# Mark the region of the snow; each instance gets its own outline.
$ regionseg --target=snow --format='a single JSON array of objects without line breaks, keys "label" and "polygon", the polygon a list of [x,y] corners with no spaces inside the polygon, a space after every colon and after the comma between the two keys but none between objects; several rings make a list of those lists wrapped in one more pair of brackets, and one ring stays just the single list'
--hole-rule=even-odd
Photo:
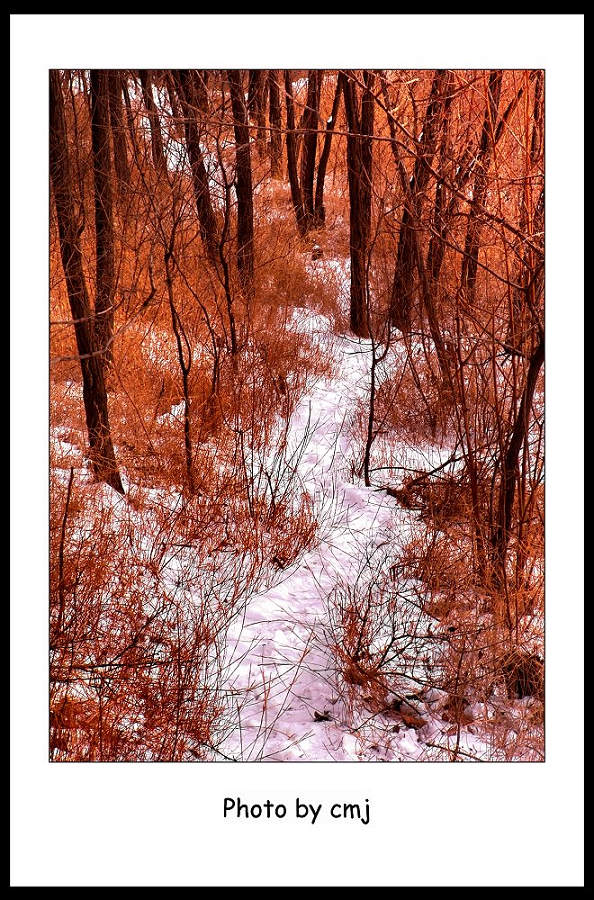
[{"label": "snow", "polygon": [[[480,726],[504,715],[513,740],[514,725],[529,713],[532,698],[514,702],[496,694],[488,703],[470,703],[470,724],[458,727],[443,713],[449,694],[436,688],[418,690],[423,681],[422,655],[439,647],[441,624],[407,603],[407,591],[414,596],[415,582],[398,584],[398,599],[402,606],[403,660],[413,637],[414,646],[392,695],[382,707],[370,705],[363,686],[346,683],[337,652],[336,600],[358,587],[366,589],[380,567],[394,560],[416,531],[417,515],[377,486],[366,487],[356,473],[361,461],[360,439],[356,433],[357,420],[368,401],[372,342],[334,333],[330,318],[301,306],[292,309],[289,327],[316,343],[331,362],[330,375],[310,380],[289,420],[284,462],[288,472],[294,465],[303,487],[309,493],[319,525],[317,543],[284,569],[282,560],[247,588],[248,560],[224,560],[220,554],[212,556],[212,568],[233,596],[234,584],[247,600],[229,626],[221,667],[224,674],[223,697],[227,703],[220,734],[211,747],[213,758],[232,760],[448,760],[450,750],[463,760],[504,758]],[[391,436],[376,439],[375,450],[395,467],[429,471],[450,459],[453,447],[434,444],[412,446]],[[202,578],[201,592],[207,591],[208,572],[198,577],[191,549],[174,551],[163,573],[172,591],[182,590],[192,598],[197,577]],[[142,538],[138,551],[150,556],[150,516],[130,509],[124,499],[107,488],[97,488],[116,516],[133,522]],[[56,427],[53,431],[59,478],[66,483],[71,459],[81,463],[81,453],[69,428]],[[336,276],[343,304],[348,305],[348,260],[326,258],[308,266],[311,271]],[[145,352],[156,364],[167,360],[173,351],[162,334],[152,333],[145,338]],[[375,373],[379,384],[390,369],[403,364],[406,351],[396,340]],[[279,450],[273,446],[267,450],[246,448],[254,457],[254,469],[272,467]],[[178,503],[179,496],[174,489],[169,497],[154,491],[157,505]],[[182,402],[158,418],[160,422],[184,416]],[[380,630],[371,637],[370,652],[381,653],[383,635]],[[408,716],[391,704],[406,695]],[[122,471],[127,495],[137,490]],[[80,392],[80,387],[72,382],[67,390]],[[152,489],[142,489],[149,500]]]},{"label": "snow", "polygon": [[[328,601],[337,587],[355,584],[369,557],[385,543],[406,540],[413,524],[413,514],[401,508],[392,496],[358,482],[352,474],[352,435],[350,427],[356,404],[367,396],[371,343],[331,334],[328,319],[296,308],[292,319],[299,330],[314,336],[334,358],[334,376],[319,380],[299,404],[292,418],[289,440],[297,446],[309,428],[309,443],[299,462],[299,474],[324,517],[320,542],[279,575],[274,585],[254,596],[229,632],[226,671],[231,673],[226,687],[229,695],[236,699],[239,722],[217,747],[222,758],[249,760],[415,760],[430,758],[430,743],[447,748],[443,723],[433,708],[443,705],[445,694],[434,689],[414,711],[428,723],[418,731],[387,715],[371,713],[362,703],[355,707],[349,701],[328,640]],[[486,747],[463,727],[459,741],[459,750],[472,756],[484,754]]]}]

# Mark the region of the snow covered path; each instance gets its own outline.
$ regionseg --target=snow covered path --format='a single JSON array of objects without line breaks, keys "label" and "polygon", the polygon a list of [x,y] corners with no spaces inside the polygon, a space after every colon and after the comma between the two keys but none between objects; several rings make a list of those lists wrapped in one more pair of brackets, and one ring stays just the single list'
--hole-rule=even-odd
[{"label": "snow covered path", "polygon": [[229,636],[232,660],[228,688],[237,698],[242,726],[226,739],[221,749],[229,758],[302,760],[382,758],[418,758],[421,749],[413,731],[395,737],[391,751],[383,738],[381,750],[365,731],[353,732],[352,715],[337,689],[336,663],[322,638],[327,631],[327,599],[337,584],[353,583],[370,549],[393,537],[396,519],[402,520],[404,511],[385,492],[352,484],[349,425],[358,398],[366,396],[371,344],[329,334],[327,321],[318,316],[319,329],[334,352],[336,367],[334,378],[320,380],[300,404],[291,420],[291,436],[298,442],[308,426],[313,433],[299,465],[304,484],[326,511],[320,542],[283,573],[275,585],[251,599],[240,622],[233,627]]}]

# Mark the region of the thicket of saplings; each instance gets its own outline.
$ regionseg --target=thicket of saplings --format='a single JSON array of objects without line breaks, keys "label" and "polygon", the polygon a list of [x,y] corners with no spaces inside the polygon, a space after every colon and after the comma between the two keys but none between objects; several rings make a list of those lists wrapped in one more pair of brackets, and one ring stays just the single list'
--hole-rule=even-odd
[{"label": "thicket of saplings", "polygon": [[353,479],[387,493],[413,515],[414,529],[364,557],[357,582],[338,586],[328,599],[328,639],[335,656],[337,685],[379,716],[412,694],[437,697],[440,717],[450,724],[442,758],[462,758],[460,730],[471,722],[489,742],[491,758],[542,757],[543,646],[543,74],[538,71],[79,71],[50,72],[51,519],[50,524],[50,752],[53,760],[210,760],[236,722],[239,699],[227,693],[227,628],[252,597],[298,560],[331,522],[297,473],[312,430],[294,439],[290,424],[296,406],[318,378],[331,376],[335,362],[329,349],[298,326],[297,308],[326,316],[334,333],[362,339],[370,360],[369,393],[349,422]]}]

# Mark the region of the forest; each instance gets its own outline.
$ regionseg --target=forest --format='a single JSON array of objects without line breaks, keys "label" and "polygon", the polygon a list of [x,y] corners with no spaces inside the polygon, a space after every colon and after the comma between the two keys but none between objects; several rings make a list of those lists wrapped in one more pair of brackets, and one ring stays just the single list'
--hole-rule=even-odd
[{"label": "forest", "polygon": [[51,761],[544,761],[544,72],[539,69],[50,70],[49,75],[49,288],[50,356],[49,757]]}]

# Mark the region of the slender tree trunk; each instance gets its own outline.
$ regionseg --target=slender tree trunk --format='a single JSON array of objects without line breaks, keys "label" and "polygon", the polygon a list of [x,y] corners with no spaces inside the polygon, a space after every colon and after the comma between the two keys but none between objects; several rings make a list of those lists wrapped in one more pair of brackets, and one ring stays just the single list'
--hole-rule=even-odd
[{"label": "slender tree trunk", "polygon": [[347,157],[350,209],[351,298],[350,307],[350,326],[353,333],[366,339],[369,335],[367,300],[367,254],[369,241],[371,217],[372,155],[373,113],[374,104],[371,90],[373,79],[372,73],[364,72],[366,86],[361,103],[361,113],[359,113],[356,84],[352,77],[342,72],[339,77],[344,98],[348,130],[347,145]]},{"label": "slender tree trunk", "polygon": [[91,121],[94,185],[95,226],[96,242],[96,273],[95,328],[96,348],[105,350],[105,362],[110,365],[112,358],[112,348],[111,344],[113,335],[115,270],[110,140],[109,75],[107,71],[92,69],[90,73],[91,95]]},{"label": "slender tree trunk", "polygon": [[242,87],[241,73],[236,70],[229,70],[227,74],[230,87],[234,125],[234,132],[236,148],[236,187],[238,208],[237,243],[237,263],[242,285],[246,296],[250,301],[253,291],[254,251],[252,177],[249,132],[247,113]]},{"label": "slender tree trunk", "polygon": [[113,141],[114,163],[120,192],[126,189],[130,178],[126,142],[126,133],[122,103],[122,82],[120,72],[114,70],[108,72],[109,88],[109,107],[111,128]]},{"label": "slender tree trunk", "polygon": [[[446,244],[460,199],[453,191],[448,201],[446,197],[447,189],[443,178],[436,184],[436,198],[433,215],[432,230],[427,257],[427,270],[434,283],[438,281],[444,256]],[[455,183],[458,194],[466,187],[473,173],[479,150],[468,146],[460,158],[455,174],[450,178]],[[521,88],[510,102],[500,119],[495,132],[494,140],[495,146],[504,132],[504,127],[523,95],[523,88]],[[449,115],[445,114],[442,137],[441,170],[443,170],[446,155],[444,151],[446,142]],[[448,91],[447,103],[449,108],[450,95]]]},{"label": "slender tree trunk", "polygon": [[225,251],[230,225],[231,195],[231,184],[223,172],[225,194],[224,213],[223,221],[218,248],[220,268],[222,275],[221,281],[225,294],[229,324],[230,346],[234,374],[237,374],[237,356],[239,348],[237,337],[237,332],[234,309],[233,296],[231,285],[230,270]]},{"label": "slender tree trunk", "polygon": [[[410,230],[411,243],[410,247],[412,256],[411,263],[415,268],[418,274],[423,308],[427,315],[432,339],[435,346],[443,383],[450,392],[454,394],[454,383],[451,376],[450,362],[441,333],[440,324],[436,306],[435,297],[437,290],[437,285],[432,283],[431,279],[432,271],[430,264],[431,256],[431,244],[429,251],[427,264],[424,263],[419,237],[419,229],[415,227]],[[412,191],[412,186],[401,158],[396,138],[396,131],[393,118],[389,111],[389,99],[385,80],[382,79],[382,85],[385,109],[388,114],[388,121],[391,138],[391,148],[398,171],[400,183],[405,200],[405,206],[409,209],[415,209],[415,200]],[[442,195],[438,191],[438,204]],[[444,138],[446,132],[444,121]]]},{"label": "slender tree trunk", "polygon": [[331,114],[327,122],[322,152],[319,161],[316,182],[314,209],[314,216],[316,227],[320,227],[325,224],[324,189],[325,179],[331,146],[332,136],[336,123],[340,102],[341,91],[338,79],[337,80]]},{"label": "slender tree trunk", "polygon": [[436,70],[424,119],[422,131],[417,148],[417,154],[410,184],[409,198],[405,205],[399,236],[396,264],[391,296],[391,319],[393,324],[402,331],[410,331],[411,313],[415,283],[414,279],[416,248],[415,250],[415,229],[419,220],[423,193],[426,189],[430,175],[429,167],[435,154],[441,119],[441,112],[444,102],[444,89],[448,82],[448,73],[443,70]]},{"label": "slender tree trunk", "polygon": [[532,245],[535,241],[542,247],[542,254],[537,254],[531,245],[522,246],[519,238],[516,245],[518,258],[517,273],[515,281],[519,287],[513,289],[513,293],[505,345],[507,351],[511,353],[521,353],[523,348],[528,342],[534,327],[532,311],[538,307],[537,299],[543,288],[544,270],[543,260],[544,254],[544,188],[542,186],[532,214],[530,213],[531,199],[534,188],[538,189],[538,183],[534,177],[541,157],[543,141],[543,71],[537,71],[535,79],[535,90],[533,106],[531,139],[521,204],[520,221],[520,231],[530,233]]},{"label": "slender tree trunk", "polygon": [[289,70],[285,70],[285,76],[286,114],[287,118],[286,141],[289,180],[293,206],[295,210],[298,230],[301,236],[305,235],[307,229],[304,212],[302,192],[300,187],[297,166],[297,150],[295,128],[295,117],[291,78]]},{"label": "slender tree trunk", "polygon": [[371,227],[372,172],[372,159],[373,143],[372,138],[374,130],[374,118],[375,102],[373,96],[374,74],[364,70],[365,88],[362,93],[361,104],[361,163],[362,167],[361,180],[362,213],[366,248],[368,243]]},{"label": "slender tree trunk", "polygon": [[258,96],[259,82],[261,74],[261,70],[249,70],[248,77],[247,105],[248,111],[248,115],[255,118],[256,114],[256,108],[258,100]]},{"label": "slender tree trunk", "polygon": [[[431,222],[432,226],[426,263],[426,269],[432,288],[436,290],[444,255],[446,234],[449,223],[445,215],[447,207],[447,194],[443,176],[437,182]],[[453,78],[451,73],[445,86],[445,96],[442,107],[443,116],[441,126],[441,133],[438,172],[443,173],[448,168],[449,160],[448,146],[450,109],[454,86]]]},{"label": "slender tree trunk", "polygon": [[282,153],[282,144],[281,133],[282,123],[280,94],[277,70],[271,70],[268,75],[269,91],[269,120],[271,129],[270,136],[270,147],[271,173],[272,177],[278,177],[281,169]]},{"label": "slender tree trunk", "polygon": [[[419,221],[415,221],[415,227],[410,229],[410,244],[411,262],[418,274],[423,307],[428,317],[431,335],[434,342],[442,375],[443,381],[453,391],[453,385],[450,374],[450,369],[445,347],[441,334],[434,296],[434,287],[431,282],[431,269],[428,261],[426,266],[423,260],[422,251],[419,239]],[[391,139],[391,147],[394,158],[405,203],[405,209],[416,210],[415,197],[413,193],[413,187],[414,177],[409,179],[406,169],[402,160],[398,146],[394,119],[390,111],[390,103],[385,79],[382,74],[382,89],[385,109],[387,116]],[[393,319],[394,308],[392,308],[391,319]],[[444,138],[446,130],[444,121]],[[430,251],[428,259],[432,258]]]},{"label": "slender tree trunk", "polygon": [[256,144],[258,155],[262,156],[265,151],[266,143],[266,101],[268,86],[268,79],[264,70],[250,70],[248,81],[248,112],[255,119],[258,126]]},{"label": "slender tree trunk", "polygon": [[364,483],[367,488],[371,486],[370,474],[371,456],[371,451],[374,439],[375,406],[376,398],[376,373],[378,361],[375,351],[375,342],[372,337],[372,347],[370,373],[369,404],[367,415],[367,429],[363,463],[363,469]]},{"label": "slender tree trunk", "polygon": [[139,158],[138,147],[134,117],[132,109],[128,87],[128,79],[126,75],[122,79],[122,91],[124,99],[126,122],[130,138],[130,142],[133,150],[134,159],[138,162]]},{"label": "slender tree trunk", "polygon": [[208,70],[191,70],[194,94],[198,108],[204,113],[208,113],[209,109],[208,92],[208,86],[209,74]]},{"label": "slender tree trunk", "polygon": [[200,136],[196,117],[197,101],[194,90],[193,79],[190,70],[180,70],[177,77],[178,90],[185,118],[186,142],[193,178],[194,194],[202,239],[209,257],[213,261],[217,260],[218,242],[218,230],[214,211],[211,200],[208,176],[206,169],[200,144]]},{"label": "slender tree trunk", "polygon": [[184,445],[187,483],[190,494],[195,493],[192,460],[191,409],[191,401],[189,387],[189,378],[192,362],[192,356],[191,347],[175,305],[171,262],[175,237],[175,227],[171,234],[169,245],[164,252],[164,258],[167,292],[173,330],[175,334],[179,365],[182,375],[182,385],[184,401]]},{"label": "slender tree trunk", "polygon": [[258,140],[257,144],[259,157],[263,158],[266,154],[267,138],[266,120],[267,121],[268,83],[268,79],[265,72],[263,71],[260,78],[259,87],[257,109]]},{"label": "slender tree trunk", "polygon": [[151,143],[153,162],[156,170],[161,174],[166,174],[167,169],[162,137],[158,110],[153,97],[152,88],[152,74],[150,70],[140,70],[139,74],[142,90],[144,103],[149,119],[151,135]]},{"label": "slender tree trunk", "polygon": [[475,174],[468,228],[466,235],[462,268],[461,282],[466,302],[470,305],[474,305],[476,290],[476,280],[481,229],[480,218],[478,211],[483,204],[487,187],[487,174],[495,144],[495,133],[502,78],[502,70],[492,70],[489,77],[487,101],[479,149],[475,167]]},{"label": "slender tree trunk", "polygon": [[177,87],[173,72],[169,71],[166,74],[166,82],[169,101],[174,119],[173,132],[178,141],[183,142],[185,135],[185,128],[183,124],[184,115],[178,98]]},{"label": "slender tree trunk", "polygon": [[308,76],[308,87],[306,105],[303,117],[303,126],[304,132],[302,144],[301,165],[301,188],[306,226],[307,230],[314,227],[314,184],[317,143],[317,136],[319,125],[320,88],[322,72],[318,70],[310,70]]},{"label": "slender tree trunk", "polygon": [[495,580],[500,587],[505,583],[505,561],[511,526],[517,479],[517,472],[519,453],[528,435],[531,407],[539,373],[544,361],[545,348],[543,335],[537,346],[530,361],[517,415],[510,431],[510,438],[506,453],[501,464],[501,475],[497,518],[492,538]]},{"label": "slender tree trunk", "polygon": [[83,385],[83,397],[92,465],[97,476],[119,492],[124,493],[111,438],[104,374],[104,355],[96,351],[93,320],[84,273],[80,241],[83,225],[77,221],[73,191],[73,181],[60,76],[58,70],[50,70],[50,174],[56,208],[61,254],[80,361]]}]

